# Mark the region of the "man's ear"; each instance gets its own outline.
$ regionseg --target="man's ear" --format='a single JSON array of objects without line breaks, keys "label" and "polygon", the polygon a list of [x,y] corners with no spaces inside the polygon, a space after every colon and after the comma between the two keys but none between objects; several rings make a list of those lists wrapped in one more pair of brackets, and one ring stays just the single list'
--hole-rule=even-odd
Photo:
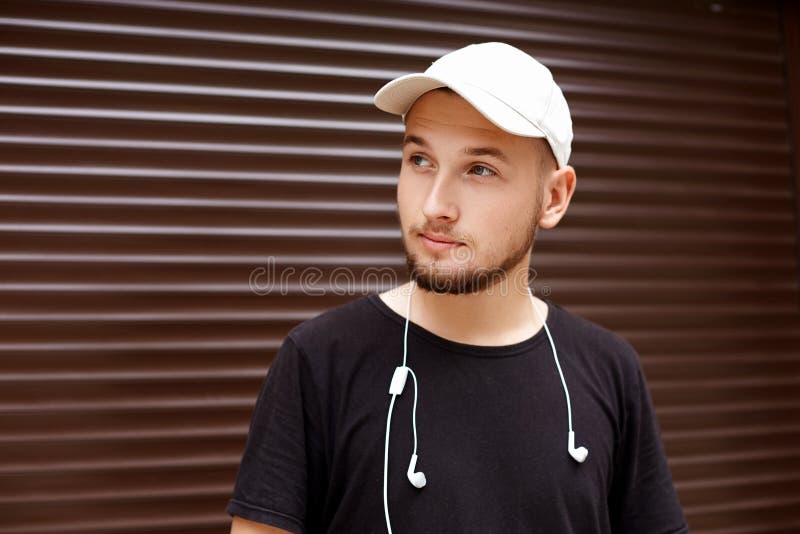
[{"label": "man's ear", "polygon": [[569,165],[553,171],[544,177],[542,205],[542,210],[539,222],[540,227],[548,229],[555,227],[566,213],[568,207],[576,187],[577,178],[574,168]]}]

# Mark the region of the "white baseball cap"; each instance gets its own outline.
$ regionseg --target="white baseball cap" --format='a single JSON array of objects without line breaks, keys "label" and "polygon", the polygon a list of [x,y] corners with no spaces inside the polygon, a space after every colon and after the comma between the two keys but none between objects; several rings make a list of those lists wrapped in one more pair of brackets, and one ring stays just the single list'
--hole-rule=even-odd
[{"label": "white baseball cap", "polygon": [[568,164],[573,136],[571,116],[567,103],[560,88],[555,82],[549,69],[531,56],[516,47],[500,42],[486,42],[466,46],[446,54],[435,61],[422,73],[414,73],[401,76],[385,84],[374,96],[374,103],[379,109],[402,117],[404,124],[408,110],[421,95],[433,89],[446,86],[452,89],[495,125],[509,133],[521,136],[546,138],[560,167]]}]

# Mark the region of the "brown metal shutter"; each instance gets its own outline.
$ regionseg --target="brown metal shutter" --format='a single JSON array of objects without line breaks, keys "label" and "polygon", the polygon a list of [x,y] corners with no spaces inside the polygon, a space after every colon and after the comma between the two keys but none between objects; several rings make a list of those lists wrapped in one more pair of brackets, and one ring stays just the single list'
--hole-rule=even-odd
[{"label": "brown metal shutter", "polygon": [[[38,2],[17,0],[0,5],[0,144],[0,250],[2,325],[0,358],[0,533],[226,532],[231,519],[224,513],[260,381],[285,333],[295,324],[378,286],[353,287],[350,294],[315,296],[308,285],[324,287],[335,267],[389,269],[399,282],[405,275],[394,204],[400,122],[372,107],[372,94],[390,77],[425,68],[436,56],[470,42],[501,39],[526,49],[551,66],[572,107],[576,134],[572,163],[578,174],[578,190],[562,226],[539,234],[534,256],[537,290],[574,311],[621,333],[640,350],[677,486],[694,534],[786,533],[800,530],[800,451],[798,267],[783,48],[776,5],[768,2],[574,2],[399,1],[395,2]],[[257,267],[295,274],[268,295],[253,294],[248,281]],[[319,269],[319,281],[297,277],[309,267]]]}]

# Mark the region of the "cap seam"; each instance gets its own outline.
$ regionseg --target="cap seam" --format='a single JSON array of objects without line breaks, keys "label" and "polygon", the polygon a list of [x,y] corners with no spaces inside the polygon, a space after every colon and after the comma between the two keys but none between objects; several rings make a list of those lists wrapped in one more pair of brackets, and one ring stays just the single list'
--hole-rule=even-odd
[{"label": "cap seam", "polygon": [[[540,121],[544,122],[549,113],[552,105],[554,93],[556,89],[555,85],[555,81],[553,81],[544,114],[541,116]],[[561,146],[553,137],[551,132],[548,130],[545,134],[549,142],[551,149],[555,146]],[[559,167],[562,166],[560,154],[556,154],[554,149],[554,155]]]},{"label": "cap seam", "polygon": [[[524,115],[518,110],[503,99],[481,87],[465,81],[458,82],[474,88],[499,101],[512,110],[525,121],[533,126],[547,137],[550,139],[549,133],[539,125],[533,122]],[[549,100],[547,110],[549,110],[550,103]]]}]

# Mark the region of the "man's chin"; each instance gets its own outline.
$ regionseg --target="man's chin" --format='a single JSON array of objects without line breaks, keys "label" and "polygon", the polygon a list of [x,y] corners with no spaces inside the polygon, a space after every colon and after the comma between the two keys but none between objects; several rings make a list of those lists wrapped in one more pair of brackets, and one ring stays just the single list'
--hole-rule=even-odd
[{"label": "man's chin", "polygon": [[432,273],[428,270],[417,270],[410,275],[418,287],[423,290],[438,294],[451,294],[456,295],[481,292],[488,289],[493,285],[507,278],[499,273],[494,272],[494,276],[477,276],[473,271],[468,271],[459,276],[454,276],[444,273]]},{"label": "man's chin", "polygon": [[432,293],[443,295],[449,294],[454,295],[469,293],[471,288],[457,282],[458,281],[449,282],[451,281],[432,280],[423,276],[421,277],[416,277],[415,280],[416,286],[420,289]]}]

